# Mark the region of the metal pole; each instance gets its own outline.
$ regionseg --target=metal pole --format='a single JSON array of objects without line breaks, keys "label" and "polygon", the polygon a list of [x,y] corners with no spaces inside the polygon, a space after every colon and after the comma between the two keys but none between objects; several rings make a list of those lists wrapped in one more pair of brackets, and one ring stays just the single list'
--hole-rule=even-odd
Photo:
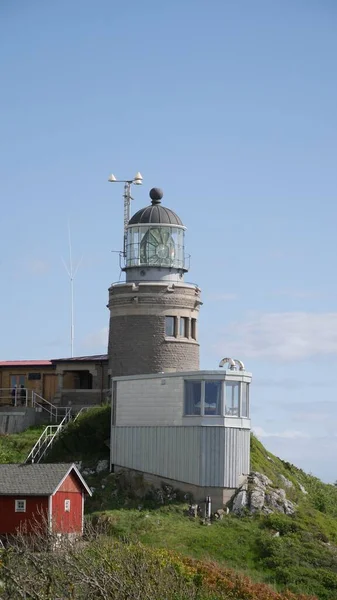
[{"label": "metal pole", "polygon": [[127,233],[127,228],[130,218],[131,190],[131,183],[133,182],[127,181],[126,181],[124,185],[124,237],[123,250],[124,258],[126,257]]}]

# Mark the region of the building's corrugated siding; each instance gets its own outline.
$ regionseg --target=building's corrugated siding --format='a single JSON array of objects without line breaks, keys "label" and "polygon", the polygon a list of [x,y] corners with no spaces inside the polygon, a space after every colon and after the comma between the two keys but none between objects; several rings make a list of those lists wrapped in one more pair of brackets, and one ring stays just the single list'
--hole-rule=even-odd
[{"label": "building's corrugated siding", "polygon": [[145,472],[176,480],[189,482],[198,485],[199,481],[200,461],[200,427],[145,427],[127,426],[125,427],[112,427],[111,436],[111,462],[120,466]]},{"label": "building's corrugated siding", "polygon": [[117,389],[116,424],[121,426],[134,425],[152,426],[181,425],[183,416],[184,379],[182,377],[168,378],[163,374],[163,378],[128,380],[116,381]]},{"label": "building's corrugated siding", "polygon": [[111,463],[120,466],[145,472],[175,480],[202,486],[233,488],[238,486],[240,475],[249,473],[249,452],[250,434],[249,430],[219,427],[163,426],[118,426],[111,429]]}]

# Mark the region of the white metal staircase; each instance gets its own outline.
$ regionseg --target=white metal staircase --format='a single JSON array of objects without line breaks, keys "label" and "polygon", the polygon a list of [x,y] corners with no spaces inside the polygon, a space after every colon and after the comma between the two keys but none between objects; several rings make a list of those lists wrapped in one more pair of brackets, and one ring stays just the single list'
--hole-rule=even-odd
[{"label": "white metal staircase", "polygon": [[39,463],[48,450],[52,447],[53,443],[60,432],[64,429],[67,424],[71,419],[71,408],[67,408],[65,414],[63,418],[59,424],[51,425],[46,426],[44,430],[32,449],[25,461],[25,463]]},{"label": "white metal staircase", "polygon": [[50,416],[50,422],[55,421],[55,424],[46,426],[44,430],[27,457],[24,463],[39,463],[41,460],[52,446],[56,438],[71,420],[74,421],[82,414],[93,407],[92,406],[82,407],[78,413],[72,419],[72,409],[69,407],[57,407],[34,392],[32,398],[32,407],[40,411],[46,411]]}]

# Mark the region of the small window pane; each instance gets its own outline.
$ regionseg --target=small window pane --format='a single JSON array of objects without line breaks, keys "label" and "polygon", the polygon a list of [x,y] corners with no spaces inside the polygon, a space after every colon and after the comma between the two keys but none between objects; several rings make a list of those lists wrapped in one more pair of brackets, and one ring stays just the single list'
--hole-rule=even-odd
[{"label": "small window pane", "polygon": [[239,390],[240,382],[226,382],[226,409],[225,414],[229,416],[239,416]]},{"label": "small window pane", "polygon": [[191,335],[192,339],[196,340],[197,339],[196,326],[196,319],[191,319]]},{"label": "small window pane", "polygon": [[65,499],[64,504],[64,509],[66,512],[70,512],[70,499]]},{"label": "small window pane", "polygon": [[170,337],[174,337],[175,331],[174,332],[175,326],[175,317],[171,316],[166,316],[165,321],[165,330],[166,336]]},{"label": "small window pane", "polygon": [[221,415],[221,389],[222,381],[205,381],[205,390],[204,413],[206,415]]},{"label": "small window pane", "polygon": [[201,415],[201,381],[185,381],[185,398],[184,415]]},{"label": "small window pane", "polygon": [[188,319],[185,317],[181,317],[180,320],[180,336],[183,337],[188,337]]},{"label": "small window pane", "polygon": [[249,415],[249,409],[248,411],[249,403],[249,386],[246,382],[241,384],[242,388],[242,397],[241,412],[241,416],[244,417],[248,417]]},{"label": "small window pane", "polygon": [[21,500],[21,499],[19,500],[15,500],[15,512],[25,512],[26,510],[26,500]]}]

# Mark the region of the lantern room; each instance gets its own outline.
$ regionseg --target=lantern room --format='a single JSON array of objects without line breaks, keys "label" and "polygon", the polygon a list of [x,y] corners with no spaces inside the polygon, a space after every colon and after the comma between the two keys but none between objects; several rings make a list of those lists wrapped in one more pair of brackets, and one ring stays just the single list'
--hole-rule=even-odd
[{"label": "lantern room", "polygon": [[159,188],[154,188],[150,190],[151,205],[139,210],[129,221],[126,234],[126,247],[125,268],[127,281],[148,280],[182,280],[184,272],[188,270],[184,246],[184,235],[186,229],[178,215],[171,210],[161,205],[161,201],[163,194]]}]

